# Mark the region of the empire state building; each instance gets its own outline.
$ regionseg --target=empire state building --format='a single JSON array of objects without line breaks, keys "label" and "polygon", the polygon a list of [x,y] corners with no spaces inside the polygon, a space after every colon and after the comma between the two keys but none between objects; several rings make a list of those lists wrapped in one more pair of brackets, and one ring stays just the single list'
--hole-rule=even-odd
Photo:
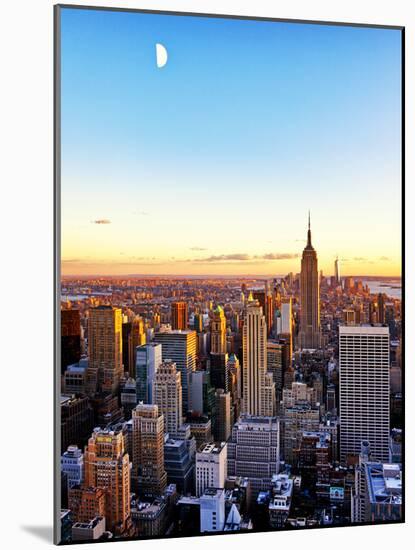
[{"label": "empire state building", "polygon": [[307,244],[303,251],[301,263],[300,288],[300,300],[301,310],[300,321],[299,344],[301,349],[316,349],[320,347],[321,343],[320,320],[320,308],[319,287],[318,264],[317,253],[313,247],[311,241],[310,214],[309,213],[308,225]]}]

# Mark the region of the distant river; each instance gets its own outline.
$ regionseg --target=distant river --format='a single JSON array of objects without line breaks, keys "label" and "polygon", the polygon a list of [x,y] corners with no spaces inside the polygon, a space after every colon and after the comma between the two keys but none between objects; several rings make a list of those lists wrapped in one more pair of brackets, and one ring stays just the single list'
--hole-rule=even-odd
[{"label": "distant river", "polygon": [[94,292],[96,293],[86,294],[79,294],[75,295],[67,294],[62,294],[61,297],[61,301],[81,301],[91,297],[108,296],[112,296],[112,292]]},{"label": "distant river", "polygon": [[395,282],[380,281],[372,280],[362,280],[363,284],[368,286],[372,294],[384,293],[393,298],[401,299],[401,283],[397,281]]}]

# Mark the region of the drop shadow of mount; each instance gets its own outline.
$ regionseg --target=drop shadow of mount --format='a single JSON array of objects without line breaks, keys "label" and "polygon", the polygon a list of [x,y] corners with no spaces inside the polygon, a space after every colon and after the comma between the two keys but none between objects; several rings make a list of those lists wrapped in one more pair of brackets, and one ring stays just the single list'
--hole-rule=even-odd
[{"label": "drop shadow of mount", "polygon": [[24,525],[22,524],[21,528],[28,533],[47,543],[53,543],[53,527],[51,526]]}]

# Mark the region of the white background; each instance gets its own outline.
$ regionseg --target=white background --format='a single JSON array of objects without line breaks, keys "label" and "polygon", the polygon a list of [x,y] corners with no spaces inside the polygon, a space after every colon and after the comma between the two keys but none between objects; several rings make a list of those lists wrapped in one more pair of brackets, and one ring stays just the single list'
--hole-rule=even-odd
[{"label": "white background", "polygon": [[[52,123],[53,103],[53,75],[52,71],[53,19],[52,0],[8,0],[1,2],[0,23],[0,137],[1,235],[0,360],[1,445],[0,494],[0,544],[5,548],[44,547],[51,544],[52,506],[53,405],[52,401],[53,273],[52,163],[53,157]],[[264,545],[317,548],[328,546],[339,548],[370,546],[407,548],[415,534],[414,502],[415,498],[414,475],[414,399],[413,350],[415,302],[414,295],[414,136],[415,60],[414,41],[415,19],[411,13],[412,0],[293,0],[289,1],[237,0],[97,1],[97,5],[176,10],[335,21],[406,25],[406,65],[407,175],[406,206],[408,219],[406,228],[407,254],[406,308],[407,332],[406,368],[407,420],[407,474],[406,525],[347,528],[257,535],[122,543],[122,548],[138,545],[151,549],[160,546],[174,550],[197,547],[202,550],[213,544],[222,550],[227,545]]]}]

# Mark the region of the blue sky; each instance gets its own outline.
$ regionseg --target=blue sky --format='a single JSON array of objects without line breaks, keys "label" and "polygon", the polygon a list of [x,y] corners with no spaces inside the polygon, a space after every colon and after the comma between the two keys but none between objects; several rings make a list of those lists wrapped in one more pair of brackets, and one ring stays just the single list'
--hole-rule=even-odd
[{"label": "blue sky", "polygon": [[[400,251],[401,59],[401,35],[397,30],[146,14],[63,8],[62,13],[62,250],[64,272],[153,273],[282,273],[299,270],[297,254],[301,252],[306,229],[307,210],[311,208],[314,240],[322,268],[329,273],[336,253],[344,260],[342,272],[399,274]],[[164,44],[169,56],[166,66],[158,70],[155,60],[155,43]],[[102,219],[112,223],[92,223]]]}]

